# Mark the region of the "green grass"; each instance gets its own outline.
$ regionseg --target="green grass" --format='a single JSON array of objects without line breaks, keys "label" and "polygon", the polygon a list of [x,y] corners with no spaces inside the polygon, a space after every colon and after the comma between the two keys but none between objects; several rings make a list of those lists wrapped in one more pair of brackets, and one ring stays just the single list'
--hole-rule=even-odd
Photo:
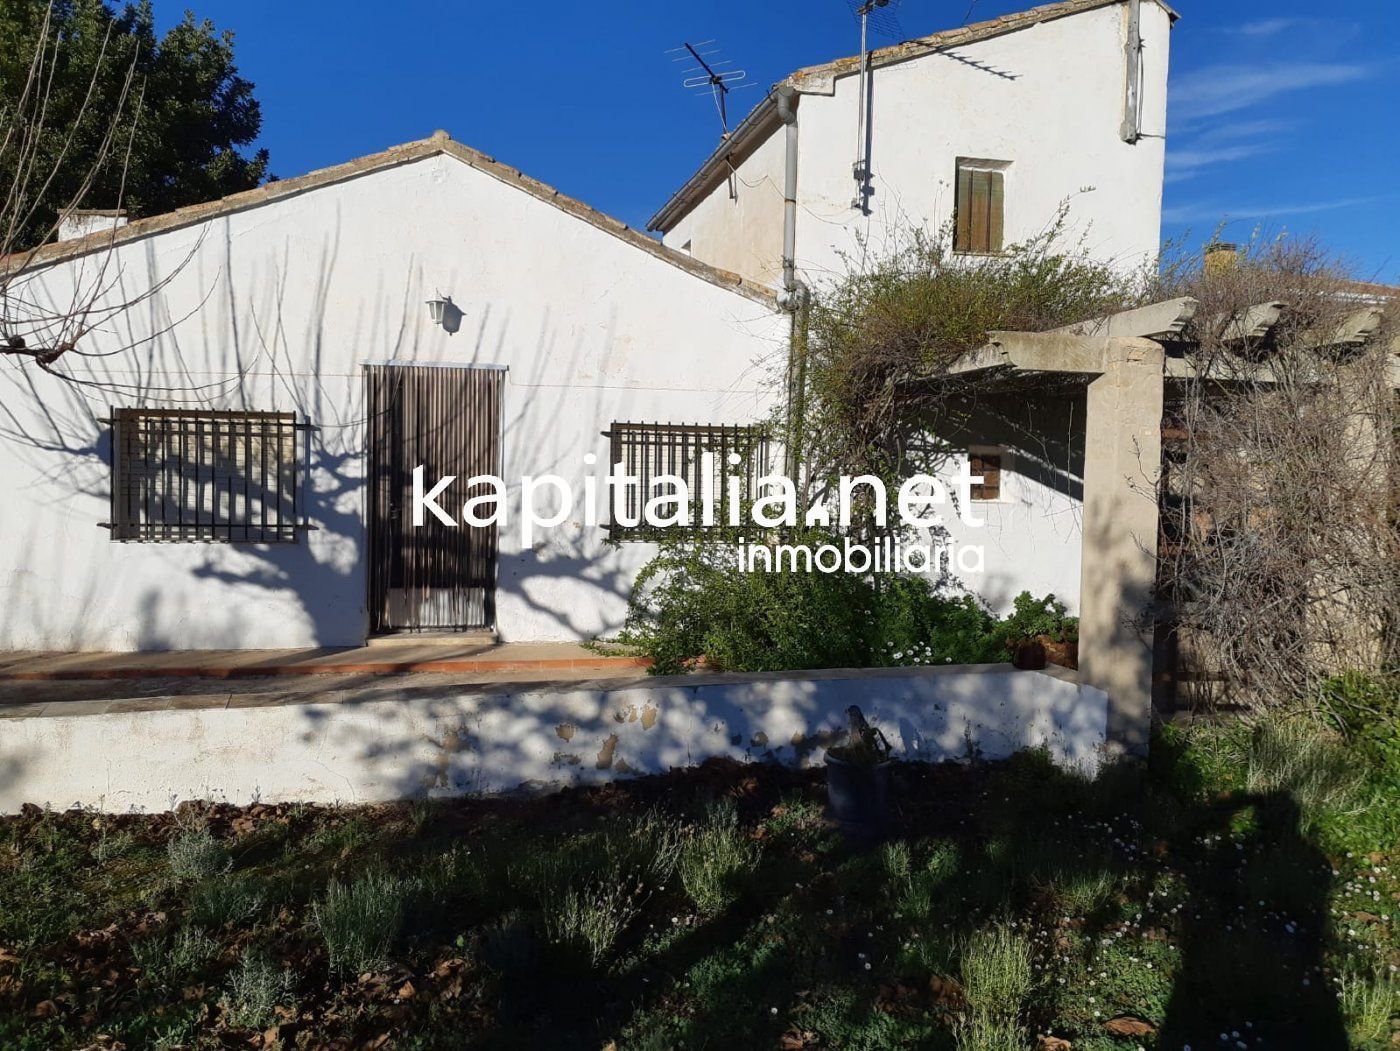
[{"label": "green grass", "polygon": [[[1400,1009],[1400,845],[1374,807],[1397,798],[1386,739],[1339,723],[1206,724],[1163,731],[1149,767],[1111,766],[1095,782],[1067,775],[1033,752],[1002,763],[897,767],[892,835],[874,847],[849,843],[824,820],[822,774],[731,763],[520,802],[466,800],[343,809],[281,806],[149,818],[35,811],[0,820],[0,1047],[29,1051],[94,1047],[104,1033],[132,1048],[216,1048],[274,1030],[286,1048],[305,1042],[399,1048],[841,1048],[1033,1048],[1038,1034],[1054,1033],[1081,1049],[1218,1047],[1220,1033],[1251,1033],[1269,1046],[1391,1048]],[[1117,1039],[1104,1025],[1124,1016],[1150,1024],[1153,1034]]]}]

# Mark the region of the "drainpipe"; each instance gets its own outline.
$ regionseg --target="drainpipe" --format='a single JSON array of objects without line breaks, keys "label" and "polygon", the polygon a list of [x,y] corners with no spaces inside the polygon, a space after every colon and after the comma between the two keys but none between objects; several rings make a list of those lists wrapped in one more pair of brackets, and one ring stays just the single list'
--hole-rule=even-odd
[{"label": "drainpipe", "polygon": [[795,255],[797,204],[798,125],[796,112],[798,92],[792,85],[784,83],[776,88],[777,112],[785,127],[784,215],[782,259],[782,288],[778,296],[778,304],[792,315],[788,377],[788,416],[787,475],[796,483],[800,474],[801,454],[800,440],[804,416],[807,326],[807,288],[797,279]]},{"label": "drainpipe", "polygon": [[796,109],[798,92],[792,85],[784,83],[776,88],[777,112],[785,127],[784,213],[783,217],[782,290],[779,296],[779,303],[786,311],[797,311],[803,291],[795,274],[795,247],[797,204],[798,128]]}]

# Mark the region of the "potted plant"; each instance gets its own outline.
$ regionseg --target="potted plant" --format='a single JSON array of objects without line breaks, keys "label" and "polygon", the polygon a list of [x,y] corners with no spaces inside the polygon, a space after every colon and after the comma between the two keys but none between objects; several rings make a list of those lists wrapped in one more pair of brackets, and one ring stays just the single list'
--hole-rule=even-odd
[{"label": "potted plant", "polygon": [[828,748],[826,755],[827,788],[829,813],[845,833],[856,838],[878,838],[886,826],[892,763],[890,759],[891,746],[881,731],[867,722],[858,706],[852,705],[847,710],[849,728],[845,743]]},{"label": "potted plant", "polygon": [[1052,594],[1038,600],[1028,592],[1023,592],[1015,598],[1012,613],[997,626],[996,633],[1003,641],[1014,667],[1026,670],[1041,670],[1049,663],[1071,668],[1077,667],[1078,619],[1067,615],[1067,607]]}]

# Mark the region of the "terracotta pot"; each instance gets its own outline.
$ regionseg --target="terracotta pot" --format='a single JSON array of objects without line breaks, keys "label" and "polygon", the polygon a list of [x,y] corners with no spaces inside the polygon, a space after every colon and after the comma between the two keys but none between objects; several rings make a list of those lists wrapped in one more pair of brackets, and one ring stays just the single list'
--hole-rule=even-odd
[{"label": "terracotta pot", "polygon": [[1022,670],[1040,670],[1046,667],[1047,660],[1046,649],[1040,642],[1032,639],[1016,641],[1012,649],[1012,663],[1015,668]]},{"label": "terracotta pot", "polygon": [[1070,642],[1059,641],[1047,635],[1038,635],[1035,641],[1039,642],[1044,649],[1048,663],[1071,669],[1078,669],[1078,641]]}]

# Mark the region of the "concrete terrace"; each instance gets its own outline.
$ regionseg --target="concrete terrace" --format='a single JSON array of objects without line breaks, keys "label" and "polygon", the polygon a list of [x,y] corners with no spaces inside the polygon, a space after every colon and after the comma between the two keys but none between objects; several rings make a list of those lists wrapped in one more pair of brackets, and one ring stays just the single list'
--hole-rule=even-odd
[{"label": "concrete terrace", "polygon": [[597,653],[575,643],[497,643],[484,639],[457,643],[407,638],[351,648],[216,650],[148,652],[17,652],[0,654],[0,682],[169,678],[205,678],[228,679],[275,676],[420,673],[437,673],[592,672],[646,668],[643,658]]},{"label": "concrete terrace", "polygon": [[11,718],[248,707],[337,702],[395,691],[459,688],[461,692],[489,692],[492,688],[559,687],[588,682],[645,679],[645,659],[596,653],[576,644],[474,642],[452,645],[437,641],[404,640],[346,649],[196,651],[129,653],[11,653],[0,655],[0,719]]}]

